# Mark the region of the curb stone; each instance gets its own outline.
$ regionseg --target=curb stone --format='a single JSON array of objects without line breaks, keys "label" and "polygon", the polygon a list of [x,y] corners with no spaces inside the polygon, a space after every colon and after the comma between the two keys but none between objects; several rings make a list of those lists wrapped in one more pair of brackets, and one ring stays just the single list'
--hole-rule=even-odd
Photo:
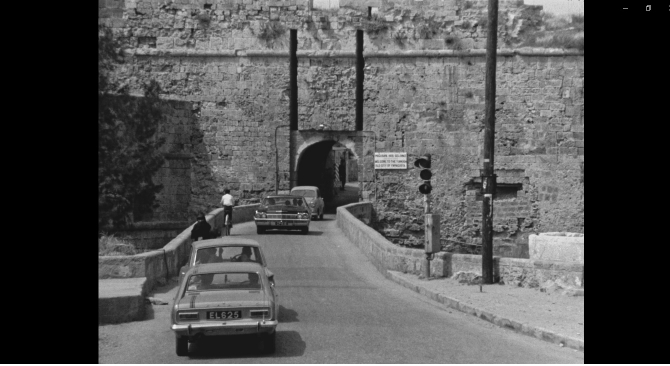
[{"label": "curb stone", "polygon": [[453,309],[472,315],[501,327],[548,342],[556,344],[562,344],[562,346],[584,352],[584,341],[582,340],[558,334],[549,330],[524,323],[511,319],[498,316],[486,311],[461,302],[457,299],[448,297],[443,294],[436,293],[418,285],[415,285],[397,275],[391,271],[385,270],[383,274],[387,278],[422,295]]}]

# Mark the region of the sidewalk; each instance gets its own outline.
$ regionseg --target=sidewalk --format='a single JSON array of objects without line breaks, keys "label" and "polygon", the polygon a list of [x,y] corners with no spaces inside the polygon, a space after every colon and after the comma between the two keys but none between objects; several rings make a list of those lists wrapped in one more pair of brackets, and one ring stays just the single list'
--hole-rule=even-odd
[{"label": "sidewalk", "polygon": [[563,295],[559,292],[542,292],[538,289],[534,289],[495,284],[482,286],[482,293],[478,285],[461,284],[450,278],[432,278],[428,281],[420,279],[415,275],[388,270],[386,276],[392,280],[446,306],[481,318],[499,326],[540,339],[584,352],[584,296],[571,296]]}]

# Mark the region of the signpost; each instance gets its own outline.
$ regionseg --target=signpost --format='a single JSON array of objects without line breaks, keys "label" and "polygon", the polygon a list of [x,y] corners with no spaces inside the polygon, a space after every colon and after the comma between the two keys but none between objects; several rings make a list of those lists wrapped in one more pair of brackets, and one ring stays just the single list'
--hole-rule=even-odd
[{"label": "signpost", "polygon": [[407,169],[407,152],[375,152],[374,161],[374,166],[375,170],[382,169]]}]

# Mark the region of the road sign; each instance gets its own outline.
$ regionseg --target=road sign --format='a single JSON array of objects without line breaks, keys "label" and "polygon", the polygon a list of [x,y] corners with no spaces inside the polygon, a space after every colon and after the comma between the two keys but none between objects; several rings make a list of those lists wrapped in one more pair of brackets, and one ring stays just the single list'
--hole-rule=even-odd
[{"label": "road sign", "polygon": [[407,169],[407,152],[375,152],[374,165],[375,169]]}]

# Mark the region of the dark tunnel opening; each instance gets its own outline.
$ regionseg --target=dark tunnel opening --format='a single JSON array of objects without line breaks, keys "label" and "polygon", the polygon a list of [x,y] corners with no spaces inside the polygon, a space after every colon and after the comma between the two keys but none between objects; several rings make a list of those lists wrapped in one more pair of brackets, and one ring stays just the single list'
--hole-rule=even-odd
[{"label": "dark tunnel opening", "polygon": [[332,147],[337,143],[334,141],[322,141],[308,147],[300,154],[297,172],[298,177],[297,182],[297,186],[317,186],[320,190],[326,201],[332,198],[332,188],[333,182],[332,169],[326,169],[328,164],[327,160]]}]

